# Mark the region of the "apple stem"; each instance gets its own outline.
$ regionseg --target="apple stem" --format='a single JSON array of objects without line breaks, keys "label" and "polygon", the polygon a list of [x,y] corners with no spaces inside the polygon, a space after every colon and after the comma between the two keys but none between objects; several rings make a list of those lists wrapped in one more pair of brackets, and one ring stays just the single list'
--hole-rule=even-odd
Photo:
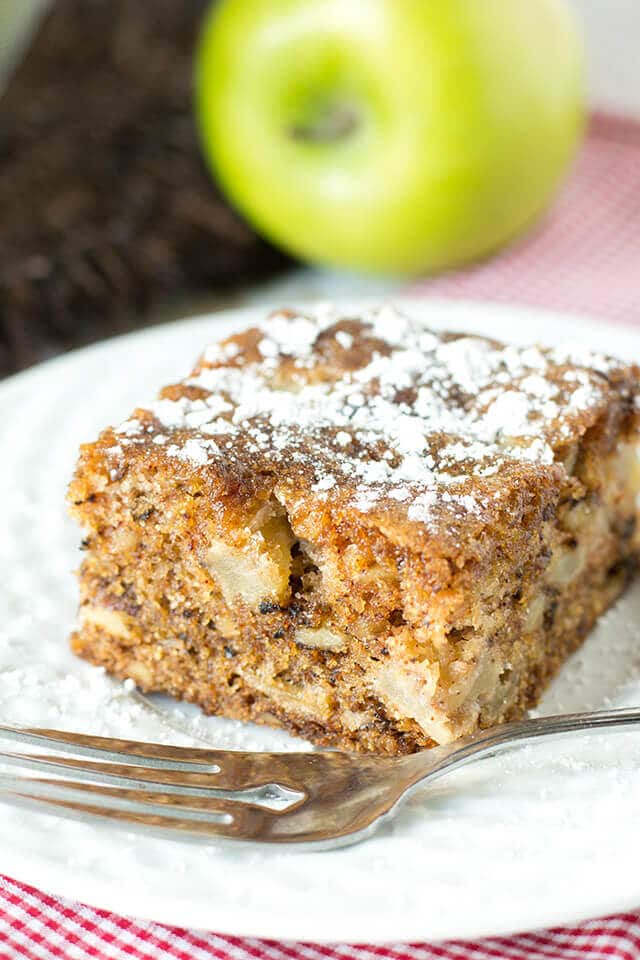
[{"label": "apple stem", "polygon": [[349,106],[343,105],[333,107],[325,111],[312,122],[293,126],[290,131],[292,139],[310,142],[329,142],[347,138],[356,130],[359,124],[359,116],[355,109]]}]

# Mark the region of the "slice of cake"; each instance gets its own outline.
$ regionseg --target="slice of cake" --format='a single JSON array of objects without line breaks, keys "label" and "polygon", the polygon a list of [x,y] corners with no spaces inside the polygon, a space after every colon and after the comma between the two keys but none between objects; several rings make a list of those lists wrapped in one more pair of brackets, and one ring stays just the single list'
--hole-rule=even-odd
[{"label": "slice of cake", "polygon": [[639,425],[638,368],[579,348],[516,348],[478,337],[431,332],[421,321],[386,307],[355,317],[321,309],[303,317],[285,310],[207,350],[189,377],[84,448],[69,492],[73,513],[85,529],[79,629],[72,640],[74,651],[148,691],[164,691],[197,703],[207,712],[284,727],[317,743],[394,754],[432,745],[523,714],[607,606],[619,595],[638,562]]}]

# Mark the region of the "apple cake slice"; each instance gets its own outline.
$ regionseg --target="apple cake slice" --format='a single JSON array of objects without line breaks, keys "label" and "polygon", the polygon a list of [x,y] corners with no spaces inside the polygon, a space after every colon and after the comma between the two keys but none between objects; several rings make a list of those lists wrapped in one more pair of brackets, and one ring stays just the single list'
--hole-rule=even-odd
[{"label": "apple cake slice", "polygon": [[304,316],[284,310],[206,350],[190,376],[82,449],[70,492],[72,512],[85,529],[79,624],[72,641],[75,652],[146,691],[163,691],[199,704],[206,712],[282,726],[319,744],[394,754],[452,740],[477,728],[521,716],[626,583],[638,563],[639,419],[638,368],[579,348],[518,348],[475,336],[432,332],[418,319],[384,306],[356,317],[321,308]]}]

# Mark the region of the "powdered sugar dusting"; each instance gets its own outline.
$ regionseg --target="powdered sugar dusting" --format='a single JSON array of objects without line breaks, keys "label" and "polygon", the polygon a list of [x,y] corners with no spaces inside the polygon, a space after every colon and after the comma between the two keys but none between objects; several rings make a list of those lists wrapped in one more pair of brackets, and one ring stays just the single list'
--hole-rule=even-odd
[{"label": "powdered sugar dusting", "polygon": [[[252,353],[242,337],[205,350],[202,367],[184,383],[198,392],[156,401],[146,407],[157,426],[143,426],[135,419],[117,428],[125,443],[133,443],[148,430],[167,438],[166,454],[199,467],[221,457],[254,456],[305,471],[317,496],[348,496],[354,509],[365,511],[389,504],[401,505],[410,520],[428,524],[436,511],[480,516],[487,504],[478,499],[477,480],[496,476],[511,464],[551,466],[558,450],[592,422],[608,396],[607,374],[615,362],[575,346],[547,351],[537,347],[505,346],[481,337],[438,334],[430,331],[422,320],[387,306],[354,317],[343,317],[327,306],[302,315],[286,311],[273,313],[260,324]],[[326,343],[332,341],[338,353],[327,353]]]},{"label": "powdered sugar dusting", "polygon": [[173,444],[167,448],[167,454],[198,466],[206,464],[212,456],[218,455],[220,451],[218,446],[214,441],[196,438],[188,438],[182,446]]}]

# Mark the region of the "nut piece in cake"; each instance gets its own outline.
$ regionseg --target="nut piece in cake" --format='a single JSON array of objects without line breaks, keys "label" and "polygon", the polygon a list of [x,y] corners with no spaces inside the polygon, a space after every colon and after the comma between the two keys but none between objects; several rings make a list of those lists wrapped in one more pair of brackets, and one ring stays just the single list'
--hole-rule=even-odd
[{"label": "nut piece in cake", "polygon": [[637,368],[571,345],[560,348],[517,348],[480,337],[432,331],[422,319],[385,307],[355,317],[324,308],[303,316],[285,310],[269,316],[258,325],[207,349],[189,376],[82,449],[70,492],[72,511],[86,531],[87,545],[80,574],[80,623],[72,641],[75,652],[148,690],[163,691],[196,702],[209,713],[283,726],[318,743],[395,754],[443,742],[523,714],[632,575],[638,561],[639,425]]}]

